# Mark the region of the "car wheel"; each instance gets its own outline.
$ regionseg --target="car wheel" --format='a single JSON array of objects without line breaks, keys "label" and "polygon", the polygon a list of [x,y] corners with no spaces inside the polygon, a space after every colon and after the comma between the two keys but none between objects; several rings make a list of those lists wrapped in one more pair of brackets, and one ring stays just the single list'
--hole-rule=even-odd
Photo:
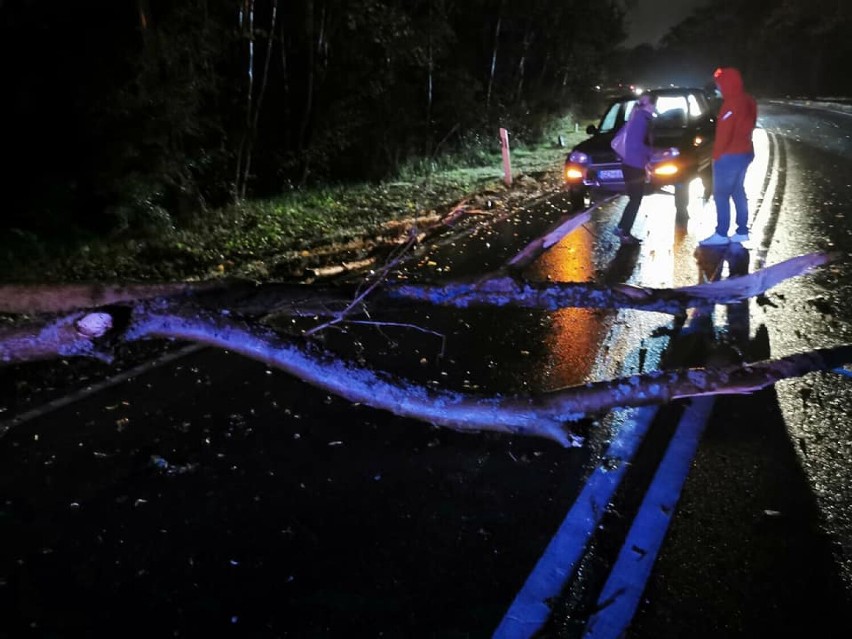
[{"label": "car wheel", "polygon": [[569,200],[571,207],[574,211],[579,211],[586,208],[586,190],[579,188],[572,188],[569,192]]}]

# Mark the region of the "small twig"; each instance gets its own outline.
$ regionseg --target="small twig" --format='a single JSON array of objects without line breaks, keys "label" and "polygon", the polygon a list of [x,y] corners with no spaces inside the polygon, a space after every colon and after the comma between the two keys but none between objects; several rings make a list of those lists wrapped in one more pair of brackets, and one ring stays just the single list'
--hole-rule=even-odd
[{"label": "small twig", "polygon": [[350,304],[332,319],[311,329],[305,331],[304,336],[309,337],[318,332],[341,322],[353,309],[385,280],[391,269],[399,263],[404,255],[417,241],[416,227],[411,230],[409,239],[405,245],[379,270],[375,279],[366,289],[360,292],[356,291],[356,295]]},{"label": "small twig", "polygon": [[346,324],[370,325],[368,326],[385,327],[385,326],[398,327],[412,329],[425,333],[433,335],[441,339],[441,348],[439,356],[443,357],[445,352],[446,336],[442,333],[425,328],[414,324],[398,322],[370,321],[360,320],[346,320]]}]

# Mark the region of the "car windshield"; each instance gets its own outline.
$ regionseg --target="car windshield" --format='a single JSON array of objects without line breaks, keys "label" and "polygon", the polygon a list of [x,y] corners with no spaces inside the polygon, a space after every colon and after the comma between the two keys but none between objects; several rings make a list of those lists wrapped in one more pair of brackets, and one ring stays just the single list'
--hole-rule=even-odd
[{"label": "car windshield", "polygon": [[637,100],[630,100],[612,104],[602,118],[599,128],[599,133],[605,133],[613,131],[621,127],[627,119],[635,106]]},{"label": "car windshield", "polygon": [[[653,126],[655,130],[678,129],[686,127],[690,120],[702,115],[702,106],[692,93],[681,95],[658,95]],[[599,127],[599,133],[607,133],[618,129],[630,116],[637,103],[637,99],[631,99],[612,104],[602,118]]]}]

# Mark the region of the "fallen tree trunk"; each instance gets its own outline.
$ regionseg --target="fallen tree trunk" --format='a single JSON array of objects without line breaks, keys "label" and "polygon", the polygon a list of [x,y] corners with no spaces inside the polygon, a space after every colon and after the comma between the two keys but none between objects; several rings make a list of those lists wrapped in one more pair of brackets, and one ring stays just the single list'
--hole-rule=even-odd
[{"label": "fallen tree trunk", "polygon": [[746,275],[674,289],[656,289],[622,284],[606,287],[593,283],[534,282],[507,277],[481,279],[432,285],[404,284],[388,285],[382,293],[392,299],[411,299],[436,305],[460,308],[491,306],[501,307],[505,306],[553,310],[571,307],[602,308],[626,308],[675,314],[683,313],[687,308],[736,303],[761,294],[782,281],[805,273],[828,262],[831,257],[822,253],[814,253],[793,258]]},{"label": "fallen tree trunk", "polygon": [[[57,357],[94,357],[109,360],[115,342],[157,338],[185,340],[227,349],[285,371],[304,381],[346,399],[414,419],[467,432],[488,431],[544,437],[567,447],[578,441],[566,423],[620,406],[638,406],[698,395],[751,392],[784,378],[837,367],[852,360],[852,346],[808,353],[776,361],[726,368],[661,371],[609,381],[601,381],[533,396],[486,396],[431,388],[383,375],[334,356],[301,339],[283,336],[260,324],[236,319],[235,313],[267,316],[271,313],[303,315],[306,299],[313,315],[333,315],[336,319],[313,330],[365,313],[364,301],[411,300],[461,308],[476,306],[511,306],[549,310],[571,307],[626,308],[680,314],[690,307],[735,303],[762,293],[779,282],[826,263],[829,257],[819,253],[798,257],[751,274],[679,289],[653,289],[624,285],[604,288],[591,283],[526,282],[505,274],[516,273],[589,217],[580,215],[561,221],[546,235],[533,242],[496,273],[472,281],[427,285],[383,282],[387,268],[352,301],[325,290],[318,304],[316,290],[223,281],[158,285],[109,286],[99,285],[39,286],[0,286],[0,312],[39,313],[98,307],[98,312],[73,314],[43,322],[14,327],[0,334],[0,361],[10,363]],[[193,304],[187,294],[206,292]]]},{"label": "fallen tree trunk", "polygon": [[[261,326],[250,325],[223,314],[215,314],[185,304],[180,306],[159,301],[136,304],[120,337],[128,341],[155,338],[187,340],[233,351],[287,372],[308,383],[353,402],[433,424],[467,432],[490,431],[547,438],[567,447],[579,442],[567,423],[618,407],[656,404],[694,396],[753,392],[781,380],[852,363],[852,346],[848,345],[789,356],[778,360],[720,368],[700,368],[660,371],[562,389],[533,396],[487,396],[447,390],[436,390],[404,380],[395,380],[367,368],[354,365],[297,339],[287,338]],[[100,351],[98,341],[124,322],[98,313],[65,317],[38,328],[30,337],[41,345],[34,350],[19,328],[14,340],[3,339],[3,361],[23,361],[33,353],[45,358],[50,343],[56,356],[92,356]]]},{"label": "fallen tree trunk", "polygon": [[123,303],[130,303],[142,300],[186,294],[192,292],[206,291],[223,286],[223,281],[214,281],[123,285],[95,283],[53,284],[10,284],[0,285],[0,312],[14,314],[58,313]]},{"label": "fallen tree trunk", "polygon": [[[553,282],[533,282],[506,276],[434,284],[386,283],[371,296],[372,301],[409,300],[459,308],[491,306],[533,308],[552,310],[571,307],[602,308],[628,308],[681,315],[689,308],[735,303],[762,294],[782,281],[801,275],[829,262],[831,257],[823,253],[814,253],[796,257],[749,274],[718,281],[672,289],[640,287],[623,284],[606,287],[593,283]],[[350,304],[354,288],[338,287],[334,289],[276,284],[260,285],[245,281],[216,280],[207,282],[160,285],[109,286],[103,285],[0,285],[0,312],[16,313],[64,312],[81,308],[91,308],[115,303],[202,293],[209,303],[222,304],[235,312],[251,315],[325,316],[338,314]]]},{"label": "fallen tree trunk", "polygon": [[96,340],[108,332],[113,327],[113,317],[107,313],[77,313],[48,322],[36,322],[0,332],[0,361],[5,364],[63,357],[87,356],[109,361],[110,355],[96,349]]}]

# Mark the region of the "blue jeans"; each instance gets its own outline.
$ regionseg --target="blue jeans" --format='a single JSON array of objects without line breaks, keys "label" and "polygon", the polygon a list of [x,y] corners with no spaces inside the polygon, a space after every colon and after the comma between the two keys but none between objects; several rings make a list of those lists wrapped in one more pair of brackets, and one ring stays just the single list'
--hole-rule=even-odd
[{"label": "blue jeans", "polygon": [[728,235],[730,224],[730,203],[733,199],[736,212],[736,233],[747,234],[749,216],[747,199],[744,187],[744,182],[747,169],[754,158],[754,153],[741,153],[737,154],[727,154],[713,161],[713,192],[717,214],[717,221],[716,232],[724,236]]}]

